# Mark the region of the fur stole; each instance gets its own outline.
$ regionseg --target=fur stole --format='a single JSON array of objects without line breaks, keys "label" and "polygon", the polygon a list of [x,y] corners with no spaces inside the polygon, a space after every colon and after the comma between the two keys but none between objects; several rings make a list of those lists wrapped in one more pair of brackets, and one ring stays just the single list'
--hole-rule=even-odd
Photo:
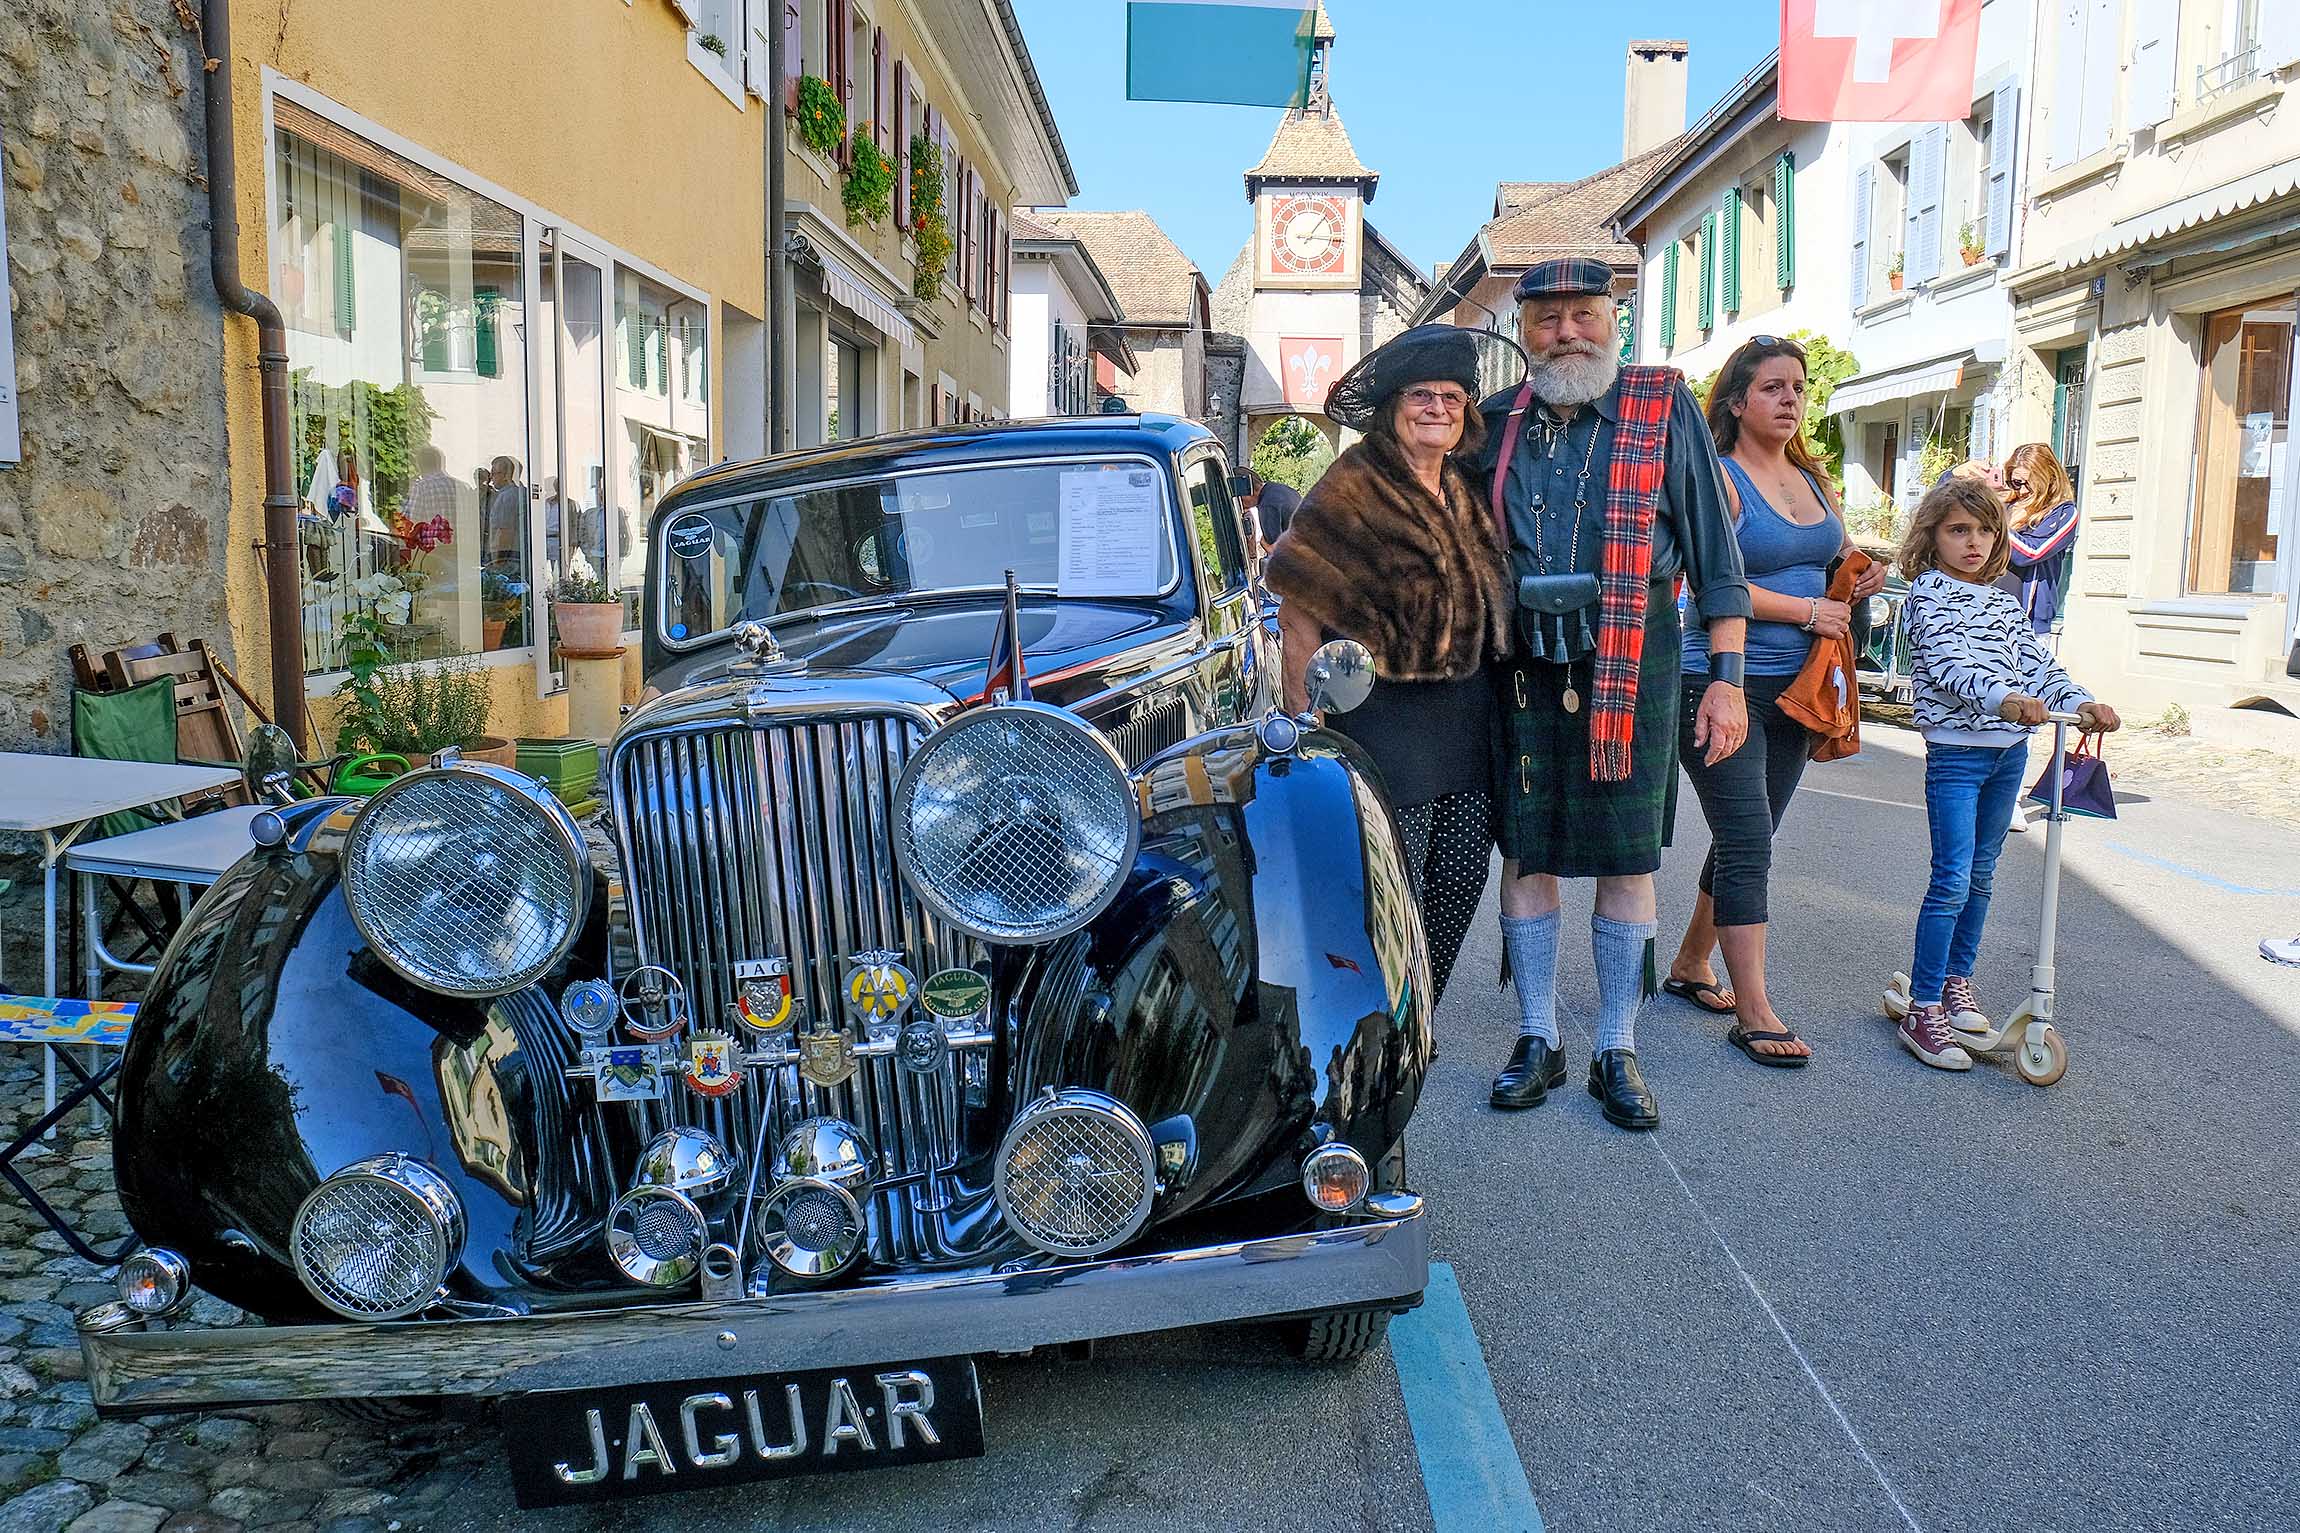
[{"label": "fur stole", "polygon": [[1462,679],[1509,650],[1511,612],[1507,553],[1491,516],[1465,473],[1449,457],[1444,468],[1445,505],[1439,506],[1394,443],[1375,435],[1345,450],[1309,492],[1271,553],[1264,578],[1273,591],[1332,633],[1365,643],[1383,680],[1420,683]]}]

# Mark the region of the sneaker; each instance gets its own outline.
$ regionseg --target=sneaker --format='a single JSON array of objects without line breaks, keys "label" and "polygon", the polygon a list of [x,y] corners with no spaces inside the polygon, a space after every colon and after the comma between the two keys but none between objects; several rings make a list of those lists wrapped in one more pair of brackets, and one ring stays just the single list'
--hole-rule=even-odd
[{"label": "sneaker", "polygon": [[2300,967],[2300,935],[2288,940],[2264,939],[2260,944],[2259,950],[2262,956],[2272,962],[2288,966]]},{"label": "sneaker", "polygon": [[1980,1037],[1993,1033],[1993,1023],[1981,1011],[1969,977],[1949,977],[1944,981],[1942,1005],[1947,1014],[1948,1026],[1956,1032]]},{"label": "sneaker", "polygon": [[1957,1042],[1949,1026],[1945,1009],[1940,1003],[1913,1009],[1897,1029],[1900,1041],[1924,1062],[1934,1068],[1958,1071],[1969,1070],[1972,1065],[1971,1057]]}]

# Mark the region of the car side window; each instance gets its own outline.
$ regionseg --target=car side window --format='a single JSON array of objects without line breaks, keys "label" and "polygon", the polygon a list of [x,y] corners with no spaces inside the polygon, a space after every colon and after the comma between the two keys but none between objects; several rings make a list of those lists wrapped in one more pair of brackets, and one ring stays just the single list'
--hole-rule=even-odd
[{"label": "car side window", "polygon": [[1220,459],[1210,456],[1199,459],[1185,471],[1184,482],[1203,565],[1217,601],[1244,589],[1248,579],[1238,511],[1230,495]]}]

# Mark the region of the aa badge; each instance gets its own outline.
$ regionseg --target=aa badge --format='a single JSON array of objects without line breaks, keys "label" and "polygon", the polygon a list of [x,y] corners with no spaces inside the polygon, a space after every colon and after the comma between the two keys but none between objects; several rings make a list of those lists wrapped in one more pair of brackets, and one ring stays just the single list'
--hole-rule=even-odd
[{"label": "aa badge", "polygon": [[716,1098],[731,1094],[742,1085],[742,1070],[736,1059],[733,1038],[728,1033],[712,1030],[701,1030],[690,1035],[687,1042],[687,1059],[683,1075],[687,1085],[699,1095]]},{"label": "aa badge", "polygon": [[738,1018],[745,1027],[764,1034],[778,1030],[791,1023],[793,1009],[792,962],[786,957],[740,961],[733,969],[738,995]]},{"label": "aa badge", "polygon": [[827,1089],[843,1084],[856,1074],[857,1062],[852,1041],[845,1032],[830,1026],[797,1033],[795,1040],[799,1059],[798,1072],[809,1083]]},{"label": "aa badge", "polygon": [[899,962],[900,953],[893,950],[871,950],[850,957],[844,992],[848,1012],[869,1031],[899,1024],[913,999],[913,974]]},{"label": "aa badge", "polygon": [[895,1052],[903,1068],[917,1074],[933,1074],[940,1071],[948,1057],[949,1047],[941,1020],[932,1014],[921,1013],[905,1024],[899,1032]]}]

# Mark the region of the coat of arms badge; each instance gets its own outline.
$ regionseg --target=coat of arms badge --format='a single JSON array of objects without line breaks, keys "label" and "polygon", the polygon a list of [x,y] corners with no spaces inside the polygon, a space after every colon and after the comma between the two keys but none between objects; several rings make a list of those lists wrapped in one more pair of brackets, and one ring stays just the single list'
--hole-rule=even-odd
[{"label": "coat of arms badge", "polygon": [[858,1067],[852,1041],[844,1031],[834,1027],[824,1026],[798,1033],[795,1038],[799,1073],[809,1083],[826,1089],[836,1087],[854,1076]]},{"label": "coat of arms badge", "polygon": [[732,1035],[714,1030],[702,1030],[691,1034],[687,1041],[687,1058],[683,1074],[687,1085],[699,1095],[716,1098],[729,1095],[742,1085],[743,1071],[737,1059]]}]

